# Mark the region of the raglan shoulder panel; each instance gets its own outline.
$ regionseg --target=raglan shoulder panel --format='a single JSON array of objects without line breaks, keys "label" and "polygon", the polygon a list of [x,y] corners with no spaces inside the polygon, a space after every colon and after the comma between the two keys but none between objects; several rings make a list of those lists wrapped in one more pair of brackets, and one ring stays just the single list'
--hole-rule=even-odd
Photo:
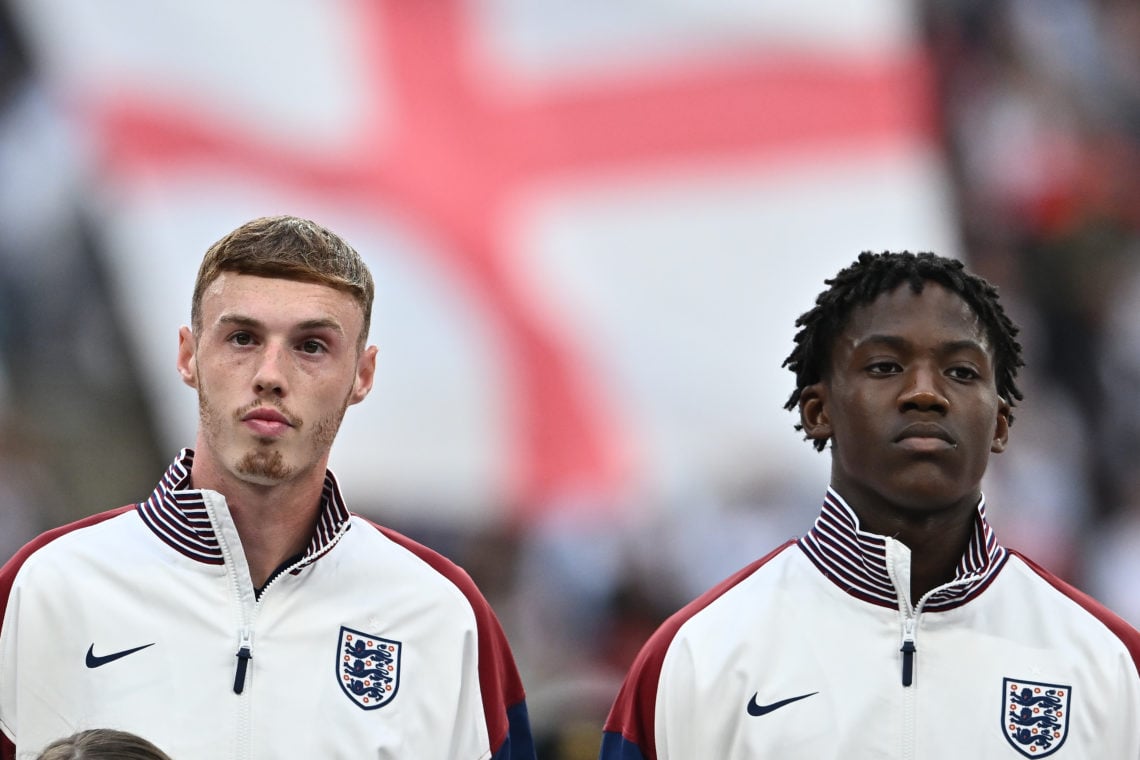
[{"label": "raglan shoulder panel", "polygon": [[[56,528],[45,532],[26,544],[11,557],[0,569],[0,637],[3,633],[3,623],[6,617],[13,587],[20,571],[31,557],[48,545],[62,537],[88,527],[93,526],[133,510],[136,505],[129,505],[102,512]],[[6,729],[0,733],[0,760],[13,760],[15,756],[15,746]],[[0,714],[0,725],[7,726],[8,721],[4,715]],[[0,684],[4,679],[3,664],[0,660]]]},{"label": "raglan shoulder panel", "polygon": [[763,566],[796,543],[793,539],[785,543],[726,579],[674,613],[658,628],[641,649],[628,673],[605,723],[601,760],[656,760],[655,718],[657,691],[665,658],[680,629],[688,622],[731,590],[750,577]]},{"label": "raglan shoulder panel", "polygon": [[1061,579],[1018,552],[1011,550],[1011,554],[1022,562],[1034,573],[1064,596],[1073,601],[1105,626],[1123,645],[1128,651],[1137,672],[1137,677],[1140,678],[1140,632],[1114,612],[1089,595]]},{"label": "raglan shoulder panel", "polygon": [[519,760],[535,757],[526,708],[525,691],[505,634],[493,610],[468,573],[448,558],[394,530],[357,517],[364,523],[423,562],[462,594],[473,613],[477,629],[480,685],[488,734],[494,760]]},{"label": "raglan shoulder panel", "polygon": [[37,552],[57,539],[81,529],[92,526],[136,509],[136,505],[128,505],[99,513],[45,532],[28,543],[0,568],[0,626],[2,624],[15,578],[27,560]]}]

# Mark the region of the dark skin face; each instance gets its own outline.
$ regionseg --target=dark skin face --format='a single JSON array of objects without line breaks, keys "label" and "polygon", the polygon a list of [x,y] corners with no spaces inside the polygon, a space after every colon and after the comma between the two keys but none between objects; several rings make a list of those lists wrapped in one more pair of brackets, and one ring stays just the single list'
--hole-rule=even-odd
[{"label": "dark skin face", "polygon": [[981,494],[981,481],[991,454],[1003,451],[1008,440],[1010,407],[997,393],[993,350],[979,319],[959,295],[935,283],[926,281],[922,293],[914,294],[907,283],[854,310],[832,347],[830,368],[824,380],[803,390],[800,407],[805,431],[811,439],[831,441],[832,467],[831,484],[855,511],[864,530],[897,538],[912,549],[912,599],[953,578],[954,569],[967,544]]}]

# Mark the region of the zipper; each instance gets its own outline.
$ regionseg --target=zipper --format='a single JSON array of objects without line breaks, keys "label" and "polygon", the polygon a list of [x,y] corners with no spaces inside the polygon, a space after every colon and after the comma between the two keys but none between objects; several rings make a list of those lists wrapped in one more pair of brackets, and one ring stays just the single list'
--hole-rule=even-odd
[{"label": "zipper", "polygon": [[900,651],[902,655],[901,666],[901,682],[903,687],[908,688],[914,684],[917,647],[917,622],[925,601],[933,591],[929,591],[920,598],[917,605],[912,606],[910,596],[910,564],[909,549],[899,542],[888,538],[886,558],[887,570],[896,594],[898,610],[902,619],[902,631]]},{"label": "zipper", "polygon": [[914,662],[916,650],[916,634],[917,612],[914,616],[909,616],[905,619],[902,644],[900,650],[902,654],[902,683],[903,687],[909,687],[913,684],[914,672]]},{"label": "zipper", "polygon": [[903,713],[900,760],[914,760],[917,752],[917,695],[915,685],[917,674],[917,627],[919,618],[929,598],[940,590],[956,585],[967,583],[971,579],[961,579],[927,591],[912,608],[910,604],[909,595],[896,585],[900,612],[903,616],[900,652],[902,656],[901,667],[901,683],[903,687]]},{"label": "zipper", "polygon": [[249,662],[252,658],[252,638],[249,626],[244,626],[240,633],[239,647],[236,654],[237,662],[234,684],[233,689],[235,694],[241,694],[244,690]]},{"label": "zipper", "polygon": [[275,574],[261,590],[260,595],[255,592],[252,609],[248,609],[249,605],[243,603],[243,623],[239,633],[239,642],[237,651],[235,655],[236,659],[235,678],[233,688],[234,693],[239,695],[243,693],[252,658],[252,622],[257,616],[261,603],[269,589],[276,584],[279,578],[291,572],[307,560],[304,556],[296,562]]},{"label": "zipper", "polygon": [[917,626],[918,620],[928,599],[934,594],[942,590],[958,585],[963,585],[972,582],[972,578],[964,578],[932,589],[925,593],[914,607],[910,606],[909,599],[896,587],[896,592],[899,598],[899,608],[903,618],[903,626],[900,651],[902,655],[901,682],[903,687],[913,687],[916,676]]},{"label": "zipper", "polygon": [[[328,552],[351,526],[347,520],[316,556],[301,558],[269,581],[258,596],[253,587],[245,556],[235,556],[231,545],[242,545],[227,506],[223,522],[212,500],[213,492],[203,491],[203,502],[206,507],[223,556],[223,564],[230,579],[240,612],[233,691],[238,698],[238,714],[235,741],[235,760],[245,760],[251,756],[252,696],[243,695],[252,675],[252,643],[254,626],[263,598],[280,577]],[[216,495],[224,504],[224,496]]]},{"label": "zipper", "polygon": [[918,619],[929,593],[921,598],[916,606],[911,608],[907,599],[902,606],[904,617],[900,651],[902,655],[901,672],[901,681],[903,688],[903,706],[901,760],[912,760],[916,757],[917,721],[917,693],[914,687],[916,675],[917,631]]},{"label": "zipper", "polygon": [[917,623],[928,598],[943,586],[931,590],[922,596],[916,606],[911,607],[908,600],[900,594],[900,610],[903,615],[903,622],[900,651],[902,655],[901,682],[903,687],[913,687],[916,676],[917,634]]},{"label": "zipper", "polygon": [[224,505],[224,497],[214,492],[203,490],[203,503],[206,507],[223,557],[223,564],[239,609],[240,619],[237,632],[238,643],[233,691],[237,699],[237,719],[234,738],[235,747],[233,756],[235,760],[247,760],[250,756],[251,712],[251,697],[244,694],[251,674],[250,665],[252,658],[253,621],[256,613],[256,600],[249,574],[248,564],[243,556],[233,551],[233,546],[241,546],[240,540],[227,507],[218,506],[214,501],[215,497]]},{"label": "zipper", "polygon": [[903,718],[900,739],[900,760],[914,760],[917,752],[917,691],[916,687],[917,671],[917,629],[919,619],[928,600],[936,593],[957,586],[964,586],[974,582],[979,576],[975,574],[959,578],[929,590],[912,606],[910,596],[910,550],[895,539],[886,538],[886,563],[888,575],[894,587],[898,603],[898,609],[902,623],[901,639],[899,651],[901,655],[901,684],[903,688],[902,701]]}]

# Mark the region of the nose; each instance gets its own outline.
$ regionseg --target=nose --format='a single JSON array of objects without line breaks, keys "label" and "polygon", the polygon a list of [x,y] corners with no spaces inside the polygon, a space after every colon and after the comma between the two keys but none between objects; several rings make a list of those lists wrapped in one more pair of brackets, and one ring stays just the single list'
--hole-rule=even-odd
[{"label": "nose", "polygon": [[284,359],[283,348],[274,344],[267,344],[261,354],[253,380],[254,389],[258,396],[265,395],[284,396],[286,385],[283,363]]},{"label": "nose", "polygon": [[945,414],[949,406],[949,400],[943,392],[940,385],[941,375],[937,370],[925,367],[915,367],[908,374],[908,381],[899,397],[899,405],[900,411],[907,411],[913,409],[923,411],[934,411]]}]

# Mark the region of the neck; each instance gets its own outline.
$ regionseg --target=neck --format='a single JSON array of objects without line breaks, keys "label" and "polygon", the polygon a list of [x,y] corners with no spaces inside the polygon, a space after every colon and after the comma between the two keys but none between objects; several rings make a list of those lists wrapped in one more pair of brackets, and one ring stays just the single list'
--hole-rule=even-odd
[{"label": "neck", "polygon": [[954,579],[958,565],[967,546],[972,528],[972,521],[959,525],[956,520],[934,526],[929,526],[896,534],[896,538],[911,550],[911,568],[910,591],[912,603],[916,603],[925,593]]},{"label": "neck", "polygon": [[224,496],[239,536],[253,585],[259,589],[286,560],[304,552],[311,541],[320,512],[324,477],[323,468],[311,475],[273,485],[258,485],[217,471],[196,460],[190,475],[193,488],[204,488],[217,491]]},{"label": "neck", "polygon": [[911,552],[911,569],[910,592],[912,602],[917,602],[925,593],[954,579],[957,568],[972,536],[977,513],[977,498],[971,498],[970,502],[935,511],[917,513],[912,510],[884,510],[880,503],[873,507],[849,500],[846,494],[841,494],[858,517],[861,530],[894,538],[908,547]]},{"label": "neck", "polygon": [[253,493],[225,494],[248,563],[251,579],[255,588],[261,588],[275,571],[288,559],[304,552],[311,540],[320,511],[321,487],[300,489],[292,486],[256,487]]}]

